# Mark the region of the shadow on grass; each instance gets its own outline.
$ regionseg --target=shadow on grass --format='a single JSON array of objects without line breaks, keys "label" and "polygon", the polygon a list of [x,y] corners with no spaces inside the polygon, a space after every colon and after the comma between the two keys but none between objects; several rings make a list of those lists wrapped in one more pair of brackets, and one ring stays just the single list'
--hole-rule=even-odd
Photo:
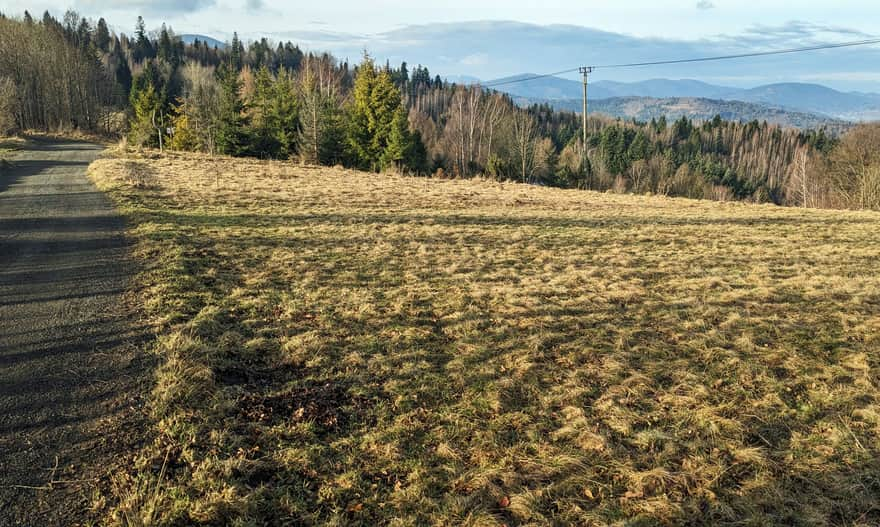
[{"label": "shadow on grass", "polygon": [[511,216],[399,213],[307,214],[272,215],[268,214],[196,214],[184,212],[151,211],[140,215],[140,220],[177,225],[183,227],[223,227],[264,228],[316,224],[341,226],[356,225],[432,225],[462,227],[538,227],[554,229],[573,228],[595,228],[657,226],[740,226],[773,228],[783,226],[836,225],[860,225],[875,224],[876,220],[865,218],[839,218],[834,220],[827,218],[779,217],[753,218],[729,217],[707,218],[673,218],[662,216],[633,215],[635,216],[611,215],[601,218],[552,218],[522,215]]},{"label": "shadow on grass", "polygon": [[[630,327],[655,323],[628,338],[656,343],[660,350],[628,358],[622,376],[659,369],[690,351],[658,329],[665,322],[638,311],[644,305],[609,305],[600,319],[584,325],[577,321],[596,312],[596,307],[546,306],[512,316],[493,312],[491,304],[474,302],[475,312],[447,322],[431,298],[415,298],[405,313],[369,321],[339,319],[342,336],[327,337],[320,352],[333,364],[340,364],[346,353],[359,353],[369,360],[385,360],[386,372],[381,375],[305,366],[281,372],[272,370],[271,361],[235,364],[235,355],[226,358],[234,367],[214,370],[227,395],[238,398],[227,419],[246,422],[242,437],[258,437],[254,430],[264,421],[270,427],[297,419],[297,412],[312,418],[318,431],[291,441],[320,439],[320,443],[356,445],[359,437],[376,432],[377,412],[385,412],[381,426],[391,426],[387,420],[403,416],[417,423],[394,439],[400,452],[411,453],[435,481],[424,498],[435,504],[464,495],[450,486],[459,473],[432,474],[436,445],[429,444],[429,429],[446,426],[441,417],[470,410],[474,436],[493,428],[499,451],[536,439],[492,420],[504,413],[526,413],[538,420],[548,418],[542,440],[564,423],[558,417],[546,415],[560,408],[543,408],[535,402],[555,387],[560,374],[570,367],[556,361],[555,350],[579,338],[596,357],[613,352],[616,335],[607,326],[613,324]],[[870,444],[861,463],[838,462],[811,470],[789,468],[793,434],[809,434],[814,423],[787,413],[785,418],[744,419],[739,415],[743,447],[766,449],[768,461],[761,484],[754,485],[755,469],[734,464],[709,485],[714,497],[694,496],[683,486],[668,500],[681,508],[660,520],[648,514],[625,525],[681,524],[686,525],[872,525],[880,522],[880,451]],[[246,256],[253,246],[272,248],[307,243],[340,247],[364,243],[359,239],[295,240],[260,235],[259,229],[303,225],[438,225],[442,227],[509,228],[528,227],[601,229],[650,226],[746,226],[771,230],[783,226],[829,225],[836,222],[820,218],[682,218],[619,216],[597,219],[386,213],[258,215],[207,215],[178,212],[150,212],[138,219],[171,226],[154,237],[196,237],[200,228],[236,227],[255,231],[222,240],[223,248]],[[324,474],[307,473],[265,457],[262,451],[231,475],[235,487],[248,492],[255,487],[294,484],[299,489],[317,489]],[[591,408],[610,386],[586,378],[578,403],[609,440],[608,448],[624,459],[635,452],[631,439],[607,429]],[[512,356],[530,346],[517,331],[543,333],[531,354],[537,362],[515,379],[503,369]],[[586,471],[609,461],[585,452],[573,452],[578,461],[558,471],[554,478],[578,480]],[[500,409],[468,407],[465,398],[496,387],[510,380],[513,387],[499,397]],[[258,495],[260,520],[271,522],[289,495],[267,492]],[[625,496],[626,486],[607,471],[597,477],[617,494],[608,497],[609,521]],[[680,449],[690,448],[688,432],[669,422],[662,424]],[[401,343],[379,336],[390,327],[406,328],[418,336]],[[394,494],[397,480],[376,478],[371,490],[386,498]],[[355,526],[384,518],[377,510],[356,515],[349,511],[344,518]],[[314,491],[306,490],[297,495],[314,512],[327,507]],[[549,483],[537,479],[524,468],[517,477],[534,491]],[[565,498],[548,497],[539,502],[541,512],[550,516]],[[663,412],[657,399],[647,397],[627,404]],[[517,323],[538,318],[549,320],[539,329],[520,330]],[[794,343],[804,340],[804,335],[776,320],[777,331],[791,334]],[[333,283],[337,285],[371,287],[370,276]],[[643,411],[633,432],[647,430],[651,412]],[[353,391],[373,403],[353,410]],[[457,366],[462,344],[478,348]],[[362,470],[331,458],[337,472]],[[868,219],[841,218],[836,225],[868,224]],[[455,366],[464,386],[453,386],[448,371]],[[217,262],[199,262],[189,270],[195,274]],[[453,325],[468,326],[472,336],[458,336]],[[706,366],[694,355],[690,368],[698,373]],[[787,304],[808,304],[808,298],[788,296]],[[579,497],[577,507],[603,507]],[[496,513],[509,524],[517,524],[505,510]],[[254,338],[260,325],[256,325],[242,338]],[[193,246],[192,260],[206,256]],[[407,369],[411,362],[422,362],[418,371]],[[373,476],[364,470],[357,475],[366,481]],[[385,385],[393,385],[395,393],[384,393]],[[497,509],[487,496],[484,507]],[[661,467],[680,472],[681,465]],[[743,353],[742,360],[758,360]],[[507,329],[497,327],[502,317]]]}]

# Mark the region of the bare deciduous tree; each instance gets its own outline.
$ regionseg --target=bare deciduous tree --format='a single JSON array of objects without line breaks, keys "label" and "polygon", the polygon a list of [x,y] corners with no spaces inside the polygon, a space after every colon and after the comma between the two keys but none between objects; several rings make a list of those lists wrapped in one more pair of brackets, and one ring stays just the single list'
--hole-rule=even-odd
[{"label": "bare deciduous tree", "polygon": [[[89,50],[87,46],[78,47],[66,40],[53,29],[42,24],[25,23],[12,19],[0,18],[0,72],[14,83],[16,92],[15,121],[18,127],[24,129],[60,129],[79,128],[93,130],[103,121],[102,113],[109,106],[111,90],[100,88],[110,80],[103,71],[101,63]],[[88,27],[75,13],[69,12],[65,16],[66,23],[74,27]]]},{"label": "bare deciduous tree", "polygon": [[195,64],[187,64],[180,70],[184,83],[184,93],[181,105],[187,116],[187,123],[200,149],[213,154],[216,150],[217,113],[219,106],[219,88],[215,77],[214,68]]},{"label": "bare deciduous tree", "polygon": [[537,126],[534,117],[530,114],[526,112],[515,112],[510,120],[510,128],[512,136],[512,153],[520,176],[524,183],[529,181],[532,175],[536,165],[536,150]]},{"label": "bare deciduous tree", "polygon": [[0,135],[7,134],[15,128],[15,114],[16,98],[15,85],[13,81],[6,77],[0,77]]},{"label": "bare deciduous tree", "polygon": [[298,86],[301,108],[301,125],[300,142],[301,146],[300,155],[305,163],[318,164],[321,160],[321,150],[328,124],[329,113],[339,105],[341,78],[341,73],[328,55],[317,57],[310,54],[304,58],[298,77]]},{"label": "bare deciduous tree", "polygon": [[829,174],[834,192],[840,196],[843,206],[858,209],[880,209],[880,124],[861,125],[844,136],[831,155],[830,159]]}]

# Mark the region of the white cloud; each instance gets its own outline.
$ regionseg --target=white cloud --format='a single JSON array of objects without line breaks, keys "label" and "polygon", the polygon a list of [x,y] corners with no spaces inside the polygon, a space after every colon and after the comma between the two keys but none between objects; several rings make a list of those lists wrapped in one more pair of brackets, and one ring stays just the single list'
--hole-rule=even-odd
[{"label": "white cloud", "polygon": [[170,14],[192,13],[215,5],[215,0],[80,0],[75,4],[77,8],[88,12],[113,11],[129,11],[137,13]]},{"label": "white cloud", "polygon": [[460,64],[468,66],[480,66],[485,65],[489,63],[489,58],[488,54],[484,53],[477,53],[466,56],[460,60]]}]

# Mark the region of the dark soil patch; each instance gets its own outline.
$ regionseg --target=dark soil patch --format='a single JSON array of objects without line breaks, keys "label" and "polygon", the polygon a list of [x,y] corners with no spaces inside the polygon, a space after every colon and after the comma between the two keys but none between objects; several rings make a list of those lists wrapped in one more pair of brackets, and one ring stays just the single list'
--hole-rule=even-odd
[{"label": "dark soil patch", "polygon": [[238,419],[251,423],[257,423],[271,426],[282,422],[293,423],[312,422],[326,432],[337,432],[349,425],[350,415],[345,408],[355,411],[366,402],[350,396],[346,387],[332,383],[323,383],[288,389],[276,393],[264,394],[246,394],[238,402]]}]

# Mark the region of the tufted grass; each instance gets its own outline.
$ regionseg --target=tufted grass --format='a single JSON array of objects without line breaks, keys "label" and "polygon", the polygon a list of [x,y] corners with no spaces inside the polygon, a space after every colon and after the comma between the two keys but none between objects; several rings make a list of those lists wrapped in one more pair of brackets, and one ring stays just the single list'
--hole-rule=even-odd
[{"label": "tufted grass", "polygon": [[880,523],[880,214],[796,209],[560,190],[508,183],[422,179],[260,161],[123,151],[92,166],[91,175],[127,215],[137,255],[145,264],[139,291],[145,310],[163,329],[154,350],[161,360],[150,405],[158,439],[143,450],[107,523],[133,523],[145,513],[158,525],[875,525]]}]

